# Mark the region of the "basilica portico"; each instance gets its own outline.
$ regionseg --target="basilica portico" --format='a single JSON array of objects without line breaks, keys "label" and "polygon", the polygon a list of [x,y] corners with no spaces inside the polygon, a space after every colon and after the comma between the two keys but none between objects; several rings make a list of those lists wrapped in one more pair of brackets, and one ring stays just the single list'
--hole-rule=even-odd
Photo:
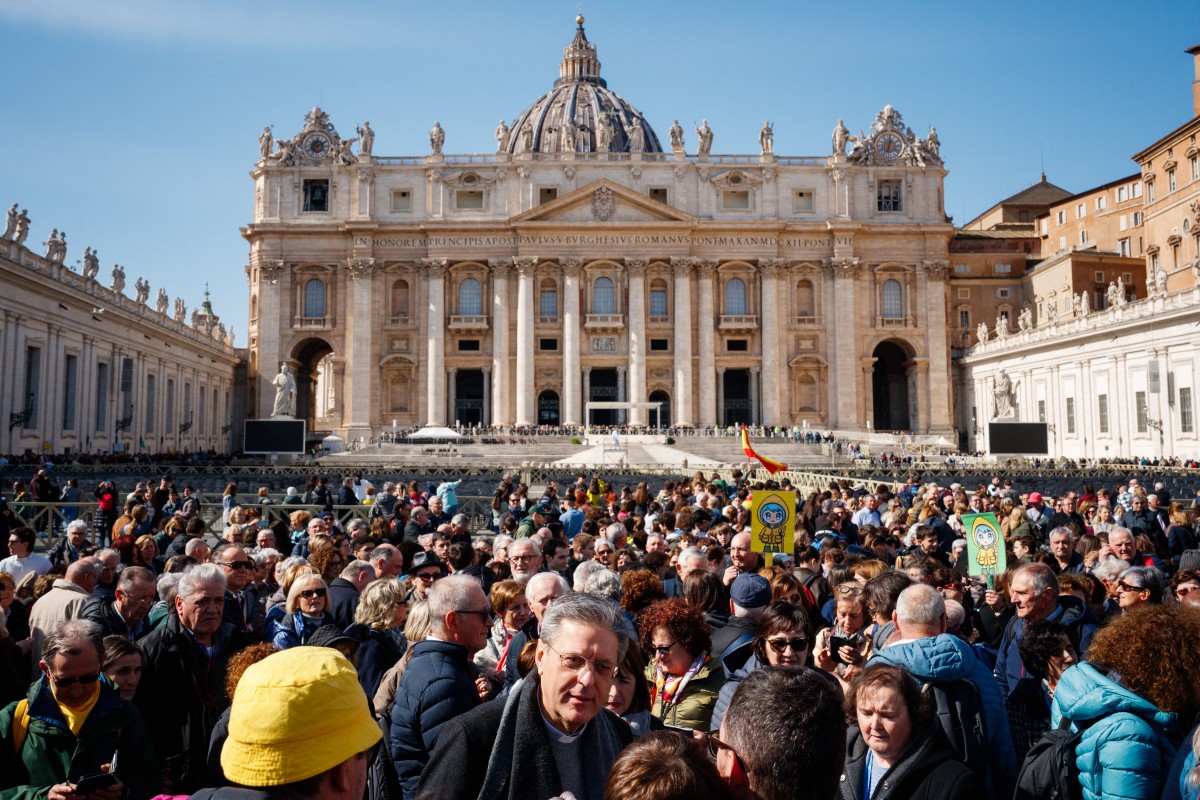
[{"label": "basilica portico", "polygon": [[[313,109],[294,138],[275,142],[266,130],[255,170],[255,217],[244,233],[250,244],[250,415],[270,416],[270,380],[282,362],[292,362],[299,380],[298,411],[314,430],[366,438],[396,425],[578,425],[588,401],[661,402],[663,424],[694,427],[748,423],[949,433],[951,426],[946,305],[947,245],[953,231],[942,209],[943,166],[935,130],[919,139],[890,105],[855,136],[838,120],[830,156],[776,156],[771,125],[765,125],[752,155],[712,154],[715,133],[703,122],[690,153],[678,122],[671,126],[667,153],[643,114],[607,87],[580,18],[553,89],[496,131],[496,154],[451,156],[442,150],[455,134],[434,123],[427,156],[387,158],[373,155],[375,132],[363,122],[355,139],[342,139],[324,111]],[[592,423],[654,424],[646,409],[593,411]]]}]

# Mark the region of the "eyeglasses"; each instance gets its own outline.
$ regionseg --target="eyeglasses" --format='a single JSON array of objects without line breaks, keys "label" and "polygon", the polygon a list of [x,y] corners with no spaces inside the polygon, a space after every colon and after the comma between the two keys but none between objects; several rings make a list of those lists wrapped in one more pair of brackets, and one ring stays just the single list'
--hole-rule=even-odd
[{"label": "eyeglasses", "polygon": [[838,594],[854,596],[861,595],[863,590],[861,586],[853,583],[842,583],[837,588]]},{"label": "eyeglasses", "polygon": [[651,645],[650,648],[657,656],[664,657],[668,655],[670,651],[679,641],[676,641],[664,646]]},{"label": "eyeglasses", "polygon": [[475,615],[479,616],[482,621],[486,623],[491,621],[492,617],[492,613],[491,609],[473,610],[463,609],[465,610],[455,610],[455,613],[462,614]]},{"label": "eyeglasses", "polygon": [[509,555],[509,561],[525,562],[535,560],[539,557],[530,553],[526,555]]},{"label": "eyeglasses", "polygon": [[435,581],[441,577],[441,573],[435,573],[427,572],[425,573],[416,574],[412,576],[415,580],[420,580],[424,582],[431,582]]},{"label": "eyeglasses", "polygon": [[99,673],[87,674],[73,678],[59,678],[49,674],[50,678],[57,687],[65,689],[70,688],[78,684],[84,686],[94,684],[99,678]]},{"label": "eyeglasses", "polygon": [[808,638],[787,638],[785,639],[769,639],[765,641],[773,651],[779,654],[784,653],[786,649],[790,647],[793,652],[799,652],[807,649],[809,645]]},{"label": "eyeglasses", "polygon": [[1130,591],[1139,592],[1146,591],[1144,587],[1135,586],[1128,584],[1122,580],[1117,583],[1118,591]]},{"label": "eyeglasses", "polygon": [[315,589],[303,590],[299,593],[302,597],[307,599],[324,598],[328,592],[323,588],[317,588]]},{"label": "eyeglasses", "polygon": [[716,731],[703,734],[703,739],[707,753],[711,759],[715,761],[720,750],[728,750],[734,757],[740,761],[740,757],[734,748],[730,745],[720,740]]},{"label": "eyeglasses", "polygon": [[540,639],[559,659],[562,668],[577,675],[581,675],[585,668],[590,667],[595,678],[615,679],[618,669],[618,665],[606,660],[589,660],[578,654],[561,654],[544,638]]},{"label": "eyeglasses", "polygon": [[[1197,591],[1200,587],[1193,586],[1181,585],[1175,589],[1175,592],[1178,597],[1184,597],[1192,592]],[[0,586],[0,590],[4,589]]]},{"label": "eyeglasses", "polygon": [[233,561],[231,562],[218,562],[220,565],[228,567],[233,570],[249,570],[254,568],[253,562],[249,561]]}]

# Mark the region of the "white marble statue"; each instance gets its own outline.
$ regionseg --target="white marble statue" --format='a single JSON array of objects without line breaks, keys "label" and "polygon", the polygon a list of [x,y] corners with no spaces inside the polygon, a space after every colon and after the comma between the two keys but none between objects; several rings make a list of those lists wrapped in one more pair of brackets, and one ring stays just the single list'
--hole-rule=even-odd
[{"label": "white marble statue", "polygon": [[100,264],[97,252],[87,247],[83,256],[83,277],[93,281],[98,273]]},{"label": "white marble statue", "polygon": [[1119,307],[1123,307],[1127,302],[1127,290],[1122,277],[1119,277],[1116,284],[1116,305]]},{"label": "white marble statue", "polygon": [[675,119],[669,131],[669,137],[673,152],[683,152],[685,149],[684,138],[684,133],[682,128],[679,123],[678,119]]},{"label": "white marble statue", "polygon": [[628,131],[629,147],[629,153],[640,153],[645,151],[645,136],[644,131],[640,117],[633,117]]},{"label": "white marble statue", "polygon": [[1032,309],[1027,305],[1020,313],[1017,320],[1018,327],[1018,331],[1025,332],[1029,330],[1033,327],[1032,316]]},{"label": "white marble statue", "polygon": [[505,120],[501,119],[495,132],[495,136],[497,143],[497,153],[505,152],[508,146],[511,134],[510,129],[506,124]]},{"label": "white marble statue", "polygon": [[375,136],[373,129],[370,127],[369,120],[366,120],[361,127],[356,128],[356,132],[359,134],[360,142],[360,153],[363,155],[371,155],[373,150],[373,144]]},{"label": "white marble statue", "polygon": [[52,233],[45,243],[45,258],[55,263],[61,264],[65,258],[66,252],[65,232],[60,234],[57,229],[53,229]]},{"label": "white marble statue", "polygon": [[1008,317],[1001,313],[997,318],[995,325],[995,334],[998,339],[1006,339],[1009,333],[1009,324]]},{"label": "white marble statue", "polygon": [[271,153],[273,142],[273,137],[270,126],[264,126],[259,138],[260,152],[260,158],[265,159],[269,157]]},{"label": "white marble statue", "polygon": [[1164,295],[1167,293],[1167,286],[1168,276],[1165,270],[1160,269],[1156,272],[1155,277],[1156,286],[1159,294]]},{"label": "white marble statue", "polygon": [[1146,276],[1145,284],[1148,299],[1156,296],[1156,290],[1157,286],[1156,281],[1156,275],[1152,272],[1148,272]]},{"label": "white marble statue", "polygon": [[597,129],[597,152],[609,152],[614,136],[614,128],[612,118],[610,112],[601,112]]},{"label": "white marble statue", "polygon": [[287,362],[280,365],[280,371],[271,382],[276,388],[272,417],[283,417],[287,418],[294,417],[296,406],[296,383]]},{"label": "white marble statue", "polygon": [[993,391],[995,409],[994,418],[1007,418],[1015,415],[1015,388],[1011,379],[1002,367],[995,379]]},{"label": "white marble statue", "polygon": [[445,137],[444,131],[440,125],[440,122],[435,120],[434,125],[429,134],[430,142],[432,153],[436,155],[442,153]]},{"label": "white marble statue", "polygon": [[521,129],[521,152],[532,152],[534,145],[534,133],[532,125],[528,120]]},{"label": "white marble statue", "polygon": [[562,123],[559,132],[559,146],[561,152],[571,152],[575,150],[576,146],[576,137],[577,127],[575,121],[568,115],[564,115]]},{"label": "white marble statue", "polygon": [[1073,315],[1077,318],[1082,317],[1082,302],[1079,294],[1072,294],[1072,305]]},{"label": "white marble statue", "polygon": [[19,245],[23,245],[28,236],[30,227],[30,219],[26,209],[22,209],[16,220],[16,232],[13,241]]},{"label": "white marble statue", "polygon": [[135,302],[139,305],[144,304],[148,299],[151,287],[149,283],[146,279],[139,277],[135,282]]},{"label": "white marble statue", "polygon": [[839,119],[832,135],[833,151],[833,155],[845,155],[850,135],[849,131],[845,126],[843,120]]},{"label": "white marble statue", "polygon": [[186,318],[186,306],[184,302],[181,298],[177,297],[174,303],[174,312],[173,316],[176,321],[182,323]]},{"label": "white marble statue", "polygon": [[773,128],[770,121],[765,121],[759,135],[759,141],[762,155],[773,155]]},{"label": "white marble statue", "polygon": [[1085,289],[1081,294],[1080,307],[1080,312],[1083,317],[1087,317],[1090,312],[1090,292]]},{"label": "white marble statue", "polygon": [[169,298],[165,288],[160,288],[157,293],[156,302],[156,311],[161,314],[166,314],[169,306]]},{"label": "white marble statue", "polygon": [[988,340],[989,332],[986,323],[980,322],[977,328],[977,338],[979,343],[986,343]]},{"label": "white marble statue", "polygon": [[19,217],[18,204],[14,203],[7,212],[5,229],[2,236],[0,236],[3,240],[11,240],[15,237],[17,225],[17,221]]},{"label": "white marble statue", "polygon": [[703,119],[701,125],[696,130],[698,137],[698,153],[702,155],[706,155],[710,153],[713,141],[713,133],[708,124],[707,119]]},{"label": "white marble statue", "polygon": [[123,293],[126,278],[124,270],[119,264],[114,264],[112,271],[112,280],[111,287],[113,291],[119,294]]}]

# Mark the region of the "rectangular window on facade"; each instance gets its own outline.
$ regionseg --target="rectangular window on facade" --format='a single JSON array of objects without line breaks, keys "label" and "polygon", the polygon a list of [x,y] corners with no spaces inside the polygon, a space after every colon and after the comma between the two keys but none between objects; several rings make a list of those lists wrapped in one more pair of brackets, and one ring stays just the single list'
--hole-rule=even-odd
[{"label": "rectangular window on facade", "polygon": [[539,205],[545,204],[557,199],[558,197],[558,187],[539,187]]},{"label": "rectangular window on facade", "polygon": [[541,338],[539,341],[539,348],[541,351],[554,352],[558,350],[558,338]]},{"label": "rectangular window on facade", "polygon": [[1200,156],[1193,156],[1190,158],[1191,180],[1196,180],[1200,179]]},{"label": "rectangular window on facade", "polygon": [[1109,433],[1108,406],[1108,399],[1106,394],[1097,395],[1097,419],[1098,429],[1100,433],[1105,434]]},{"label": "rectangular window on facade", "polygon": [[1042,423],[1046,422],[1046,400],[1038,400],[1037,405],[1038,421]]},{"label": "rectangular window on facade", "polygon": [[1176,170],[1170,170],[1167,172],[1168,184],[1168,191],[1173,192],[1177,189]]},{"label": "rectangular window on facade", "polygon": [[1142,182],[1135,182],[1132,187],[1132,194],[1133,198],[1140,198],[1142,195]]},{"label": "rectangular window on facade", "polygon": [[1086,215],[1086,203],[1078,203],[1076,207],[1076,219],[1083,219]]},{"label": "rectangular window on facade", "polygon": [[1088,240],[1088,234],[1086,230],[1081,230],[1079,238],[1081,245],[1087,244]]},{"label": "rectangular window on facade", "polygon": [[1121,214],[1118,219],[1119,226],[1119,230],[1123,231],[1128,228],[1128,219],[1127,215]]},{"label": "rectangular window on facade", "polygon": [[62,426],[64,430],[74,430],[76,426],[76,410],[78,371],[78,357],[74,355],[66,355],[64,365],[64,373]]},{"label": "rectangular window on facade", "polygon": [[1105,283],[1105,273],[1102,271],[1094,271],[1094,282],[1100,284]]},{"label": "rectangular window on facade", "polygon": [[392,212],[408,212],[412,210],[412,196],[410,190],[394,190],[391,194],[391,208]]},{"label": "rectangular window on facade", "polygon": [[722,194],[722,208],[726,210],[749,210],[750,206],[749,190],[725,190]]},{"label": "rectangular window on facade", "polygon": [[1072,435],[1076,433],[1075,410],[1075,399],[1070,397],[1065,399],[1066,423],[1067,433]]},{"label": "rectangular window on facade", "polygon": [[1135,392],[1136,424],[1137,433],[1146,433],[1148,429],[1148,416],[1147,393],[1144,391]]},{"label": "rectangular window on facade", "polygon": [[481,342],[477,339],[463,339],[457,341],[457,350],[460,352],[479,352],[481,348]]},{"label": "rectangular window on facade", "polygon": [[1044,218],[1040,220],[1040,233],[1043,237],[1048,235],[1048,220]]},{"label": "rectangular window on facade", "polygon": [[1056,224],[1059,226],[1064,225],[1066,221],[1066,214],[1065,210],[1059,210],[1056,214]]},{"label": "rectangular window on facade", "polygon": [[1059,244],[1058,246],[1060,250],[1065,250],[1067,245],[1067,240],[1065,236],[1059,237]]},{"label": "rectangular window on facade", "polygon": [[1116,195],[1118,203],[1123,202],[1127,199],[1127,188],[1123,186],[1117,188],[1117,193]]},{"label": "rectangular window on facade", "polygon": [[1146,190],[1147,202],[1152,203],[1156,202],[1156,196],[1155,183],[1151,181],[1146,183]]},{"label": "rectangular window on facade", "polygon": [[302,184],[303,190],[303,212],[325,212],[329,210],[329,179],[305,179]]},{"label": "rectangular window on facade", "polygon": [[456,210],[482,210],[484,207],[484,194],[482,190],[459,189],[455,193]]},{"label": "rectangular window on facade", "polygon": [[665,352],[669,351],[669,339],[651,339],[649,349],[653,352]]},{"label": "rectangular window on facade", "polygon": [[664,289],[651,289],[649,296],[649,316],[652,318],[665,318],[668,314],[668,302],[667,291]]},{"label": "rectangular window on facade", "polygon": [[810,190],[797,190],[794,194],[794,212],[799,213],[810,212],[814,210],[814,193]]},{"label": "rectangular window on facade", "polygon": [[1132,283],[1132,277],[1131,273],[1124,273],[1122,277],[1124,282],[1126,286],[1130,286]]},{"label": "rectangular window on facade", "polygon": [[998,298],[1010,298],[1012,295],[1012,290],[1008,288],[1000,288],[996,290],[996,294]]},{"label": "rectangular window on facade", "polygon": [[964,329],[970,329],[970,310],[961,310],[959,313],[959,328]]},{"label": "rectangular window on facade", "polygon": [[664,204],[668,204],[669,196],[669,190],[665,187],[653,187],[649,189],[649,197],[651,199]]},{"label": "rectangular window on facade", "polygon": [[727,352],[748,352],[748,341],[743,339],[732,339],[727,341]]},{"label": "rectangular window on facade", "polygon": [[1118,241],[1118,249],[1121,255],[1127,257],[1131,255],[1130,244],[1130,239],[1122,239]]},{"label": "rectangular window on facade", "polygon": [[880,180],[877,186],[877,212],[903,212],[902,191],[902,183],[897,180]]},{"label": "rectangular window on facade", "polygon": [[110,387],[110,381],[109,364],[101,362],[97,364],[96,404],[95,411],[95,427],[98,432],[106,430],[108,423],[108,403]]},{"label": "rectangular window on facade", "polygon": [[955,264],[953,269],[956,274],[970,274],[971,270],[971,266],[968,264]]},{"label": "rectangular window on facade", "polygon": [[25,377],[25,396],[22,411],[28,412],[25,425],[26,428],[35,428],[38,423],[40,383],[41,351],[40,347],[27,347],[26,354]]},{"label": "rectangular window on facade", "polygon": [[1184,433],[1194,433],[1194,427],[1192,401],[1192,391],[1190,387],[1180,387],[1179,392],[1180,431]]},{"label": "rectangular window on facade", "polygon": [[145,433],[154,433],[155,420],[156,398],[157,383],[156,376],[151,374],[146,376],[146,395],[144,409]]},{"label": "rectangular window on facade", "polygon": [[1010,263],[998,263],[994,265],[994,272],[997,274],[1010,274],[1012,270]]},{"label": "rectangular window on facade", "polygon": [[554,318],[558,316],[558,308],[557,303],[558,295],[557,288],[552,289],[544,289],[540,292],[539,301],[539,316],[543,317]]},{"label": "rectangular window on facade", "polygon": [[1095,206],[1098,211],[1106,209],[1107,204],[1107,200],[1106,195],[1101,195],[1096,198],[1095,202]]},{"label": "rectangular window on facade", "polygon": [[1131,225],[1134,227],[1138,227],[1142,225],[1143,217],[1142,212],[1133,212],[1131,219]]}]

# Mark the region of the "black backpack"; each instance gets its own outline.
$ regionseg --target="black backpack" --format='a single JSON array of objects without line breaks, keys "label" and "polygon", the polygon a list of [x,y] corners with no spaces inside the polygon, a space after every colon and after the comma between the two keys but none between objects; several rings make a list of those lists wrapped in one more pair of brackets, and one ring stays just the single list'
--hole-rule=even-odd
[{"label": "black backpack", "polygon": [[982,777],[989,774],[989,754],[992,749],[988,742],[988,733],[983,701],[977,686],[969,680],[958,679],[950,681],[930,682],[925,685],[925,690],[931,694],[936,710],[936,718],[959,761]]},{"label": "black backpack", "polygon": [[1082,800],[1082,789],[1076,758],[1076,749],[1086,728],[1074,733],[1070,732],[1070,721],[1064,718],[1058,728],[1048,731],[1027,753],[1019,771],[1014,800]]}]

